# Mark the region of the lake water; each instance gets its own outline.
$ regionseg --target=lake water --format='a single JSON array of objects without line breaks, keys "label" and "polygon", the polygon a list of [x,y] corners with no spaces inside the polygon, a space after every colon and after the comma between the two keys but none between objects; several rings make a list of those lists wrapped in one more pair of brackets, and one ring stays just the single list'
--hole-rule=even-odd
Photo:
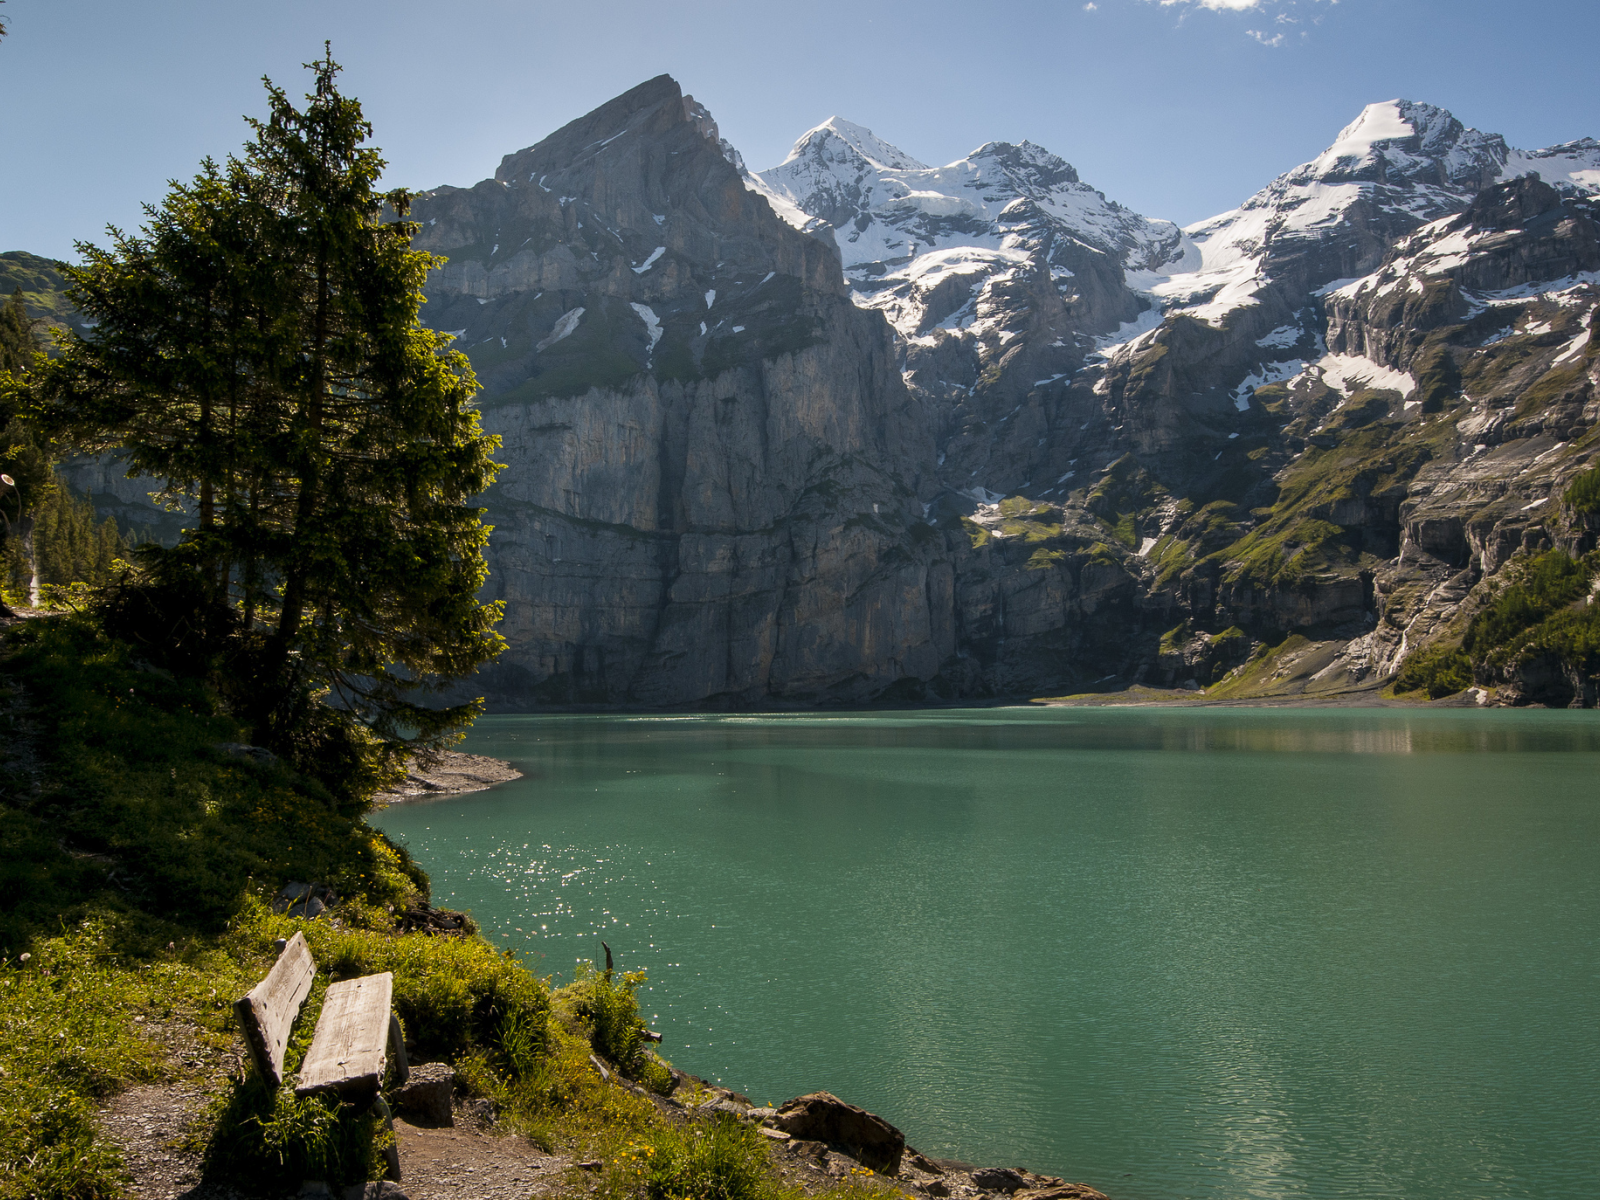
[{"label": "lake water", "polygon": [[512,760],[527,778],[483,794],[391,808],[377,819],[432,872],[436,903],[471,909],[489,937],[560,977],[609,941],[621,966],[650,972],[644,1004],[674,1063],[767,1103],[823,1088],[891,1119],[923,1153],[1066,1175],[1124,1200],[1392,1197],[1420,1200],[1600,1196],[1600,714],[1538,711],[1002,709],[873,714],[746,716],[498,716],[481,721],[464,748]]}]

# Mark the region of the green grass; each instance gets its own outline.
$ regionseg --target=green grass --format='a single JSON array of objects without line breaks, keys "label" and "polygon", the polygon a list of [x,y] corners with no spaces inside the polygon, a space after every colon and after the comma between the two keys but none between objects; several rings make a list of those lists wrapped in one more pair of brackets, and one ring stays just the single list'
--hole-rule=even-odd
[{"label": "green grass", "polygon": [[88,921],[68,934],[38,942],[32,950],[0,959],[0,1197],[79,1196],[94,1200],[121,1195],[125,1176],[120,1155],[97,1134],[95,1104],[128,1084],[160,1078],[163,1066],[153,1045],[135,1035],[132,1012],[149,1007],[167,972],[129,973],[109,957],[104,925]]},{"label": "green grass", "polygon": [[1232,674],[1207,689],[1205,694],[1208,699],[1242,698],[1269,693],[1272,683],[1272,676],[1285,656],[1310,644],[1309,639],[1299,634],[1291,634],[1276,646],[1262,645],[1251,659]]},{"label": "green grass", "polygon": [[228,757],[217,745],[250,741],[250,731],[222,713],[216,698],[204,685],[151,667],[132,646],[107,637],[87,616],[31,620],[11,632],[0,684],[10,698],[18,735],[31,722],[37,752],[47,767],[35,792],[9,792],[0,807],[0,949],[21,950],[29,932],[89,906],[198,930],[218,932],[244,901],[247,881],[314,880],[384,909],[419,894],[421,876],[398,850],[340,807],[328,790],[281,765],[261,767]]},{"label": "green grass", "polygon": [[20,288],[29,317],[79,329],[83,318],[66,298],[66,281],[57,269],[54,261],[23,251],[0,252],[0,300],[7,300]]},{"label": "green grass", "polygon": [[1586,595],[1595,563],[1575,561],[1560,551],[1551,551],[1532,558],[1514,573],[1514,581],[1474,618],[1462,642],[1462,648],[1477,661],[1501,662],[1521,646],[1518,636],[1538,626],[1547,618]]}]

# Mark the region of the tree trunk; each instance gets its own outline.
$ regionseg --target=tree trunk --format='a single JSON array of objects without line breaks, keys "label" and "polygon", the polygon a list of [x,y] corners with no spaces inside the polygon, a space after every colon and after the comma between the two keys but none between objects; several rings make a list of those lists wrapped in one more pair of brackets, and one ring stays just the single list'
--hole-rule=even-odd
[{"label": "tree trunk", "polygon": [[40,605],[40,581],[37,557],[35,552],[34,533],[34,516],[29,511],[20,518],[17,526],[25,559],[28,565],[29,575],[28,605],[36,610]]},{"label": "tree trunk", "polygon": [[[323,424],[327,368],[326,359],[329,336],[329,303],[330,297],[328,253],[325,233],[319,243],[316,262],[316,303],[311,347],[308,355],[311,374],[310,385],[309,424],[320,436]],[[277,634],[280,656],[286,656],[292,640],[298,633],[305,607],[307,566],[302,558],[295,560],[286,574],[283,604]],[[294,532],[298,536],[306,531],[314,519],[318,508],[318,458],[320,448],[313,448],[302,466]]]}]

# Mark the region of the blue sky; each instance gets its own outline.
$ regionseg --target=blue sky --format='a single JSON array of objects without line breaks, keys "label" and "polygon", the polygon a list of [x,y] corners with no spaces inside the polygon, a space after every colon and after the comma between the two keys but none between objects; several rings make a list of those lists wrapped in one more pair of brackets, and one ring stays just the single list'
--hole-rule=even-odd
[{"label": "blue sky", "polygon": [[301,64],[331,38],[347,92],[362,98],[396,186],[468,185],[491,174],[500,159],[638,82],[665,71],[708,106],[753,168],[776,164],[800,132],[834,114],[859,122],[923,161],[947,163],[987,140],[1033,140],[1073,162],[1085,180],[1138,211],[1188,223],[1232,207],[1273,176],[1317,154],[1365,103],[1398,97],[1433,102],[1525,149],[1600,133],[1600,3],[1584,0],[991,0],[988,4],[897,0],[713,0],[548,2],[544,0],[144,0],[8,0],[11,34],[0,46],[0,247],[70,257],[73,239],[102,240],[106,223],[138,224],[140,202],[158,199],[168,179],[190,177],[203,155],[225,156],[245,140],[241,114],[263,112],[261,74],[302,92]]}]

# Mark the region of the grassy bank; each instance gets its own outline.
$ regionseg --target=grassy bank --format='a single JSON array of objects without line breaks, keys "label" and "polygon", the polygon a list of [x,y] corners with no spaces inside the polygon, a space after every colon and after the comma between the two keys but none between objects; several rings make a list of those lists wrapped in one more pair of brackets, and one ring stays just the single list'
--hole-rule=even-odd
[{"label": "grassy bank", "polygon": [[[181,1084],[207,1093],[206,1113],[186,1136],[214,1177],[278,1195],[311,1178],[347,1183],[380,1175],[385,1134],[375,1120],[329,1101],[268,1092],[246,1069],[231,1006],[272,965],[275,940],[303,930],[320,969],[285,1058],[291,1074],[304,1056],[328,983],[374,972],[393,971],[396,1007],[413,1053],[423,1061],[450,1061],[469,1092],[494,1101],[500,1131],[606,1164],[571,1181],[571,1190],[623,1198],[713,1196],[734,1200],[779,1200],[787,1194],[758,1132],[737,1122],[714,1124],[674,1117],[650,1098],[673,1085],[669,1068],[648,1049],[634,994],[643,976],[586,970],[560,988],[476,936],[402,932],[404,914],[428,903],[428,877],[333,790],[277,761],[229,750],[251,739],[204,684],[152,668],[133,647],[108,637],[89,616],[61,616],[20,622],[0,639],[0,1156],[0,1198],[124,1196],[130,1184],[118,1147],[99,1133],[98,1107],[122,1089],[147,1082]],[[272,897],[289,880],[321,883],[338,897],[324,915],[308,921],[273,912]],[[611,1064],[611,1081],[594,1069],[591,1053]]]}]

